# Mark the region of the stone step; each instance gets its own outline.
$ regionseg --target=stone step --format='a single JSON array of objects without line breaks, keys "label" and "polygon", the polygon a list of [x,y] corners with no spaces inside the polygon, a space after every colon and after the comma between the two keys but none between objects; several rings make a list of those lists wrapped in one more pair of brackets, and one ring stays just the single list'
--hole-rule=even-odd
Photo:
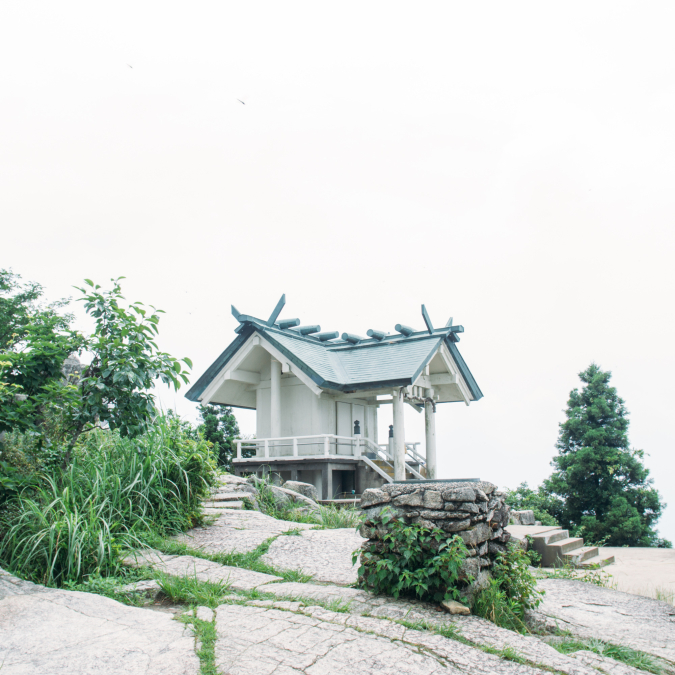
[{"label": "stone step", "polygon": [[243,501],[233,501],[219,502],[207,501],[202,503],[203,507],[206,509],[218,510],[231,509],[243,509]]},{"label": "stone step", "polygon": [[594,557],[586,559],[578,564],[578,567],[585,568],[592,568],[596,566],[601,568],[611,564],[615,562],[615,558],[614,555],[604,554],[601,551],[600,554]]},{"label": "stone step", "polygon": [[531,535],[533,539],[536,543],[540,543],[544,545],[548,545],[556,542],[562,540],[569,538],[569,534],[568,530],[559,529],[555,530],[550,530],[537,534]]},{"label": "stone step", "polygon": [[557,550],[561,556],[566,553],[582,548],[584,542],[583,538],[571,537],[564,539],[549,544],[549,547]]},{"label": "stone step", "polygon": [[582,547],[563,554],[563,559],[575,565],[576,565],[590,558],[598,557],[599,551],[598,547],[590,546],[582,546]]},{"label": "stone step", "polygon": [[239,501],[242,499],[249,499],[253,496],[249,493],[245,492],[215,492],[210,497],[210,501],[216,502],[235,501]]}]

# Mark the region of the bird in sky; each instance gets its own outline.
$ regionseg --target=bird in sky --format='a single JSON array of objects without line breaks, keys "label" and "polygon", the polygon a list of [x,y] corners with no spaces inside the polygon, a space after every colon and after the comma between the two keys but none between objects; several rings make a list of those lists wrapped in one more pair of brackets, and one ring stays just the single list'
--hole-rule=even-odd
[{"label": "bird in sky", "polygon": [[134,67],[129,64],[127,64],[129,68],[131,68],[134,69],[132,68]]},{"label": "bird in sky", "polygon": [[237,100],[244,105],[245,105],[245,102],[239,99],[235,99]]}]

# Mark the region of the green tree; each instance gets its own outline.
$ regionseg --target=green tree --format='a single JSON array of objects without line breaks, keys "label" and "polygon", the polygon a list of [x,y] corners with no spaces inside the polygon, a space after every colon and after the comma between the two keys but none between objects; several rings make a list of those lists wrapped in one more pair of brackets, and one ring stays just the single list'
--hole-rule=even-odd
[{"label": "green tree", "polygon": [[240,436],[238,424],[231,407],[216,405],[200,405],[198,409],[202,422],[198,427],[202,432],[205,439],[213,444],[213,453],[218,459],[218,464],[228,471],[232,470],[232,460],[236,454],[236,448],[233,441]]},{"label": "green tree", "polygon": [[[5,335],[5,348],[0,354],[0,431],[32,431],[41,437],[40,446],[56,442],[64,447],[63,466],[69,464],[73,448],[81,435],[95,428],[117,429],[122,437],[136,437],[147,431],[156,414],[155,399],[150,391],[158,379],[177,390],[187,379],[188,370],[181,364],[192,365],[188,358],[179,360],[160,350],[155,342],[161,310],[136,302],[126,305],[120,286],[121,277],[113,281],[112,289],[104,290],[90,280],[85,280],[86,286],[80,289],[86,313],[95,320],[93,334],[86,336],[69,329],[70,317],[60,317],[56,311],[62,304],[54,304],[42,309],[35,304],[43,291],[37,283],[20,288],[15,276],[5,274],[2,279],[7,297],[0,307],[0,336]],[[91,360],[79,377],[70,382],[62,374],[63,362],[73,352],[91,354]]]},{"label": "green tree", "polygon": [[36,283],[20,283],[21,277],[8,270],[0,270],[0,433],[13,430],[26,431],[41,434],[49,406],[63,378],[62,367],[65,360],[71,353],[79,351],[84,345],[84,338],[69,327],[73,317],[69,314],[62,315],[58,312],[68,304],[69,300],[61,300],[46,305],[40,302],[43,292],[42,286]]},{"label": "green tree", "polygon": [[644,451],[629,448],[628,433],[629,421],[624,402],[618,395],[615,387],[610,386],[611,373],[600,369],[596,364],[591,364],[588,369],[579,374],[583,387],[570,392],[565,422],[561,423],[557,447],[559,455],[553,459],[554,473],[544,484],[545,491],[561,498],[565,502],[560,517],[560,524],[592,542],[602,542],[614,546],[643,546],[670,545],[667,541],[659,540],[654,527],[664,507],[643,462]]}]

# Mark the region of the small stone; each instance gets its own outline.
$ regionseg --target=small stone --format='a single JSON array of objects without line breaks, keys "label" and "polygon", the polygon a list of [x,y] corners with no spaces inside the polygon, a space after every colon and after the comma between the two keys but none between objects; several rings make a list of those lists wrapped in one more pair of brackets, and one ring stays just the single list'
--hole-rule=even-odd
[{"label": "small stone", "polygon": [[400,509],[393,508],[388,504],[384,504],[378,506],[370,507],[364,510],[366,518],[366,522],[372,522],[380,519],[386,509],[386,514],[392,517],[397,517],[403,514]]},{"label": "small stone", "polygon": [[477,488],[475,490],[476,497],[476,501],[481,502],[487,502],[488,498],[486,494],[481,490]]},{"label": "small stone", "polygon": [[470,609],[460,603],[453,600],[445,600],[441,602],[441,608],[447,612],[452,615],[470,615]]},{"label": "small stone", "polygon": [[475,492],[473,488],[463,487],[465,488],[458,488],[447,490],[442,493],[443,498],[445,501],[460,502],[474,502],[476,498]]},{"label": "small stone", "polygon": [[470,525],[470,519],[458,521],[448,521],[443,523],[441,527],[446,532],[460,532],[467,529]]},{"label": "small stone", "polygon": [[443,520],[461,518],[466,518],[463,514],[454,513],[450,512],[433,510],[435,511],[428,510],[424,510],[419,513],[421,517],[432,520]]},{"label": "small stone", "polygon": [[456,511],[457,509],[457,505],[454,503],[450,502],[445,504],[444,509],[446,511]]},{"label": "small stone", "polygon": [[429,529],[433,529],[437,527],[437,524],[434,523],[430,521],[420,517],[417,517],[413,519],[413,523]]},{"label": "small stone", "polygon": [[391,502],[391,496],[382,490],[374,488],[369,488],[364,491],[361,498],[361,508],[364,509],[368,507]]},{"label": "small stone", "polygon": [[420,492],[416,490],[416,492],[407,494],[403,494],[398,496],[393,499],[393,504],[397,506],[422,506],[422,496]]},{"label": "small stone", "polygon": [[461,532],[460,534],[466,546],[475,547],[489,539],[491,531],[486,523],[479,523],[472,529]]},{"label": "small stone", "polygon": [[438,510],[443,508],[443,500],[440,492],[433,490],[429,490],[424,493],[423,500],[423,506],[427,509],[433,509]]},{"label": "small stone", "polygon": [[458,506],[458,511],[468,512],[474,514],[478,514],[479,510],[478,506],[473,503],[468,502],[462,503]]},{"label": "small stone", "polygon": [[498,539],[503,533],[503,532],[502,528],[498,526],[495,528],[495,524],[492,524],[493,529],[494,528],[492,533],[489,539],[492,540]]}]

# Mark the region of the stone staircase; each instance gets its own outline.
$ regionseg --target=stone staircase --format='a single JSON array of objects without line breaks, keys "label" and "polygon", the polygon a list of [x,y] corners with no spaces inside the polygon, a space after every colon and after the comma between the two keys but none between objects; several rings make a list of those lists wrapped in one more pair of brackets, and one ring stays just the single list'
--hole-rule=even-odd
[{"label": "stone staircase", "polygon": [[570,537],[567,530],[551,528],[546,531],[541,531],[535,534],[529,535],[532,539],[532,546],[542,557],[541,563],[543,567],[555,567],[567,563],[575,567],[585,568],[604,567],[615,561],[614,555],[601,553],[597,546],[584,546],[584,538]]},{"label": "stone staircase", "polygon": [[[382,460],[377,459],[373,460],[374,465],[375,464],[394,480],[394,470],[392,465]],[[422,476],[426,477],[426,467],[422,466],[414,465],[415,469],[419,471]],[[406,471],[406,478],[411,479],[417,478],[408,471]],[[409,458],[407,458],[408,463],[409,462]]]},{"label": "stone staircase", "polygon": [[233,509],[240,510],[244,508],[243,499],[250,499],[252,496],[249,492],[235,492],[227,482],[221,480],[218,487],[212,492],[210,498],[202,502],[205,515],[217,515],[221,513],[223,509]]}]

